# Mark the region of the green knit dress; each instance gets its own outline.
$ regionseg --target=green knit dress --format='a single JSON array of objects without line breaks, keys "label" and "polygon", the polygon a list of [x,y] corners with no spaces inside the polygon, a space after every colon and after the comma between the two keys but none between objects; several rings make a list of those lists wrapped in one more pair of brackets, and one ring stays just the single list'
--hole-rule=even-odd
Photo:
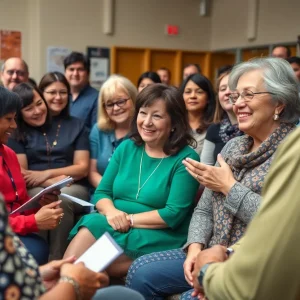
[{"label": "green knit dress", "polygon": [[[70,233],[70,239],[73,238],[81,227],[86,227],[93,235],[97,240],[104,232],[109,232],[115,240],[124,250],[125,254],[134,259],[142,255],[158,251],[179,248],[186,242],[189,223],[190,221],[194,204],[194,200],[199,184],[186,170],[182,162],[184,158],[189,157],[199,161],[199,157],[197,153],[188,146],[184,147],[180,152],[173,156],[166,157],[161,162],[161,158],[153,158],[149,156],[144,152],[143,156],[140,182],[142,187],[137,198],[138,185],[141,159],[144,150],[144,146],[136,146],[132,140],[128,140],[121,143],[112,157],[99,186],[98,186],[94,195],[94,205],[102,199],[107,198],[112,200],[116,208],[129,214],[134,214],[157,210],[160,216],[169,227],[161,229],[150,229],[132,228],[126,233],[122,233],[114,230],[108,223],[105,216],[96,212],[83,216]],[[154,170],[156,171],[150,176]],[[148,178],[148,182],[144,183]]]}]

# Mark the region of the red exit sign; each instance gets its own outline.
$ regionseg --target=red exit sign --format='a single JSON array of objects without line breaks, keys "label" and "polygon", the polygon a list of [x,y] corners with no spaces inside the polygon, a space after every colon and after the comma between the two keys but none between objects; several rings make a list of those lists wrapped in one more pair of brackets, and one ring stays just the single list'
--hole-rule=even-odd
[{"label": "red exit sign", "polygon": [[166,27],[166,34],[171,36],[175,36],[179,34],[179,27],[177,25],[173,25],[167,24]]}]

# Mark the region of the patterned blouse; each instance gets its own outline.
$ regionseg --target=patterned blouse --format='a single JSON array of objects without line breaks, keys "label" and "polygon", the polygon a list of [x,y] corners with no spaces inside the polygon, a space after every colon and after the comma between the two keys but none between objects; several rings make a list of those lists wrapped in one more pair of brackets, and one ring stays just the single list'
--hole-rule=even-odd
[{"label": "patterned blouse", "polygon": [[279,127],[261,144],[257,150],[249,152],[253,143],[253,139],[247,135],[234,138],[228,142],[221,152],[223,157],[232,170],[236,182],[229,192],[227,196],[219,192],[215,192],[206,188],[195,210],[190,224],[187,243],[183,247],[184,249],[192,243],[202,243],[206,247],[210,247],[216,244],[220,244],[227,246],[234,244],[241,238],[245,231],[248,223],[251,221],[259,206],[261,201],[261,195],[264,179],[267,174],[277,148],[284,139],[295,127],[295,125],[282,123]]},{"label": "patterned blouse", "polygon": [[18,237],[13,233],[8,223],[8,217],[6,208],[2,198],[0,195],[0,299],[13,300],[18,299],[27,300],[38,299],[45,291],[39,272],[38,265],[32,256],[22,244]]}]

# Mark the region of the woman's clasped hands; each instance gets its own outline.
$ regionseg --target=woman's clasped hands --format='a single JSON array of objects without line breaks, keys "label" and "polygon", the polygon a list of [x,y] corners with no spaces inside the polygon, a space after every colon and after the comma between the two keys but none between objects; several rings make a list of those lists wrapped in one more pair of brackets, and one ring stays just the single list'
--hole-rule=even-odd
[{"label": "woman's clasped hands", "polygon": [[232,187],[236,181],[230,168],[221,155],[219,153],[217,160],[220,166],[218,167],[206,165],[189,158],[187,158],[182,162],[185,166],[187,171],[201,184],[206,187],[216,192],[220,192],[227,195]]},{"label": "woman's clasped hands", "polygon": [[107,221],[110,226],[115,230],[123,233],[128,232],[131,226],[130,227],[130,222],[128,219],[128,214],[120,210],[114,208],[114,209],[109,210],[106,214]]}]

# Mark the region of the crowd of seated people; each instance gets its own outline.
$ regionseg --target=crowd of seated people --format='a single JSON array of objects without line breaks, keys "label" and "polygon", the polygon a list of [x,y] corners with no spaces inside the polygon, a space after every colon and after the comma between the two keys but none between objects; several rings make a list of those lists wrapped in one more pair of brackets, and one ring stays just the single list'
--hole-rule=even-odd
[{"label": "crowd of seated people", "polygon": [[[194,289],[196,261],[201,252],[216,245],[229,247],[239,242],[260,207],[264,182],[279,146],[296,127],[300,119],[299,82],[300,57],[291,57],[287,47],[276,46],[270,58],[255,59],[232,66],[225,66],[219,70],[215,91],[213,83],[202,74],[198,64],[185,65],[182,84],[178,87],[170,86],[171,72],[165,67],[141,74],[136,86],[125,76],[113,74],[103,84],[99,92],[89,85],[90,62],[84,55],[73,51],[64,61],[65,73],[51,72],[44,75],[36,86],[29,82],[29,66],[20,58],[9,58],[1,69],[1,79],[4,87],[0,89],[0,176],[3,183],[0,188],[8,214],[45,188],[69,176],[73,178],[72,184],[44,196],[39,202],[40,208],[11,215],[8,219],[13,231],[33,256],[39,265],[54,262],[62,268],[71,264],[107,231],[125,252],[98,277],[94,277],[90,292],[86,291],[87,282],[75,275],[80,271],[71,267],[65,276],[70,279],[76,295],[79,284],[89,300],[98,288],[108,285],[111,278],[126,279],[126,286],[141,293],[131,295],[147,299],[163,299],[174,294],[181,294],[181,299],[197,299],[202,297],[203,289]],[[89,213],[81,206],[63,197],[60,192],[93,203],[95,210]],[[47,293],[42,296],[42,285],[47,286],[47,279],[43,278],[45,271],[38,280],[36,294],[47,299]],[[57,273],[53,295],[62,288]],[[199,189],[204,191],[199,200]],[[88,271],[81,265],[83,274]],[[5,212],[0,217],[7,218]]]}]

